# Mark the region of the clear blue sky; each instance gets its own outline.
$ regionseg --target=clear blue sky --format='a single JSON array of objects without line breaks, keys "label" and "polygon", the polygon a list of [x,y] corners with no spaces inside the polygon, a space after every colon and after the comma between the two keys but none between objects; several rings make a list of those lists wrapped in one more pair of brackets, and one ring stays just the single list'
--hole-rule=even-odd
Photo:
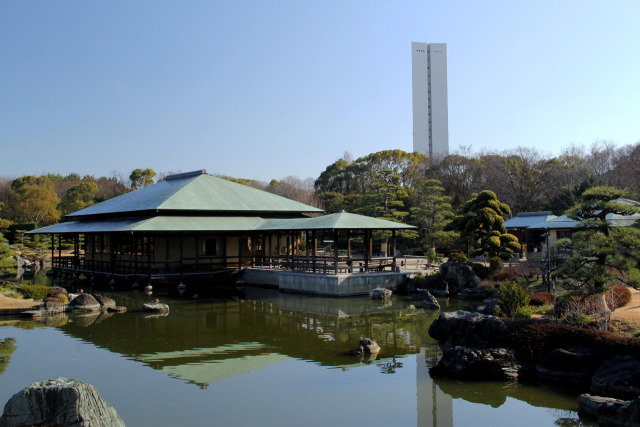
[{"label": "clear blue sky", "polygon": [[127,176],[135,168],[152,168],[158,172],[204,169],[211,173],[264,180],[288,176],[315,177],[347,150],[357,157],[385,149],[412,151],[411,41],[443,42],[448,44],[449,124],[451,150],[465,144],[475,151],[533,147],[552,155],[572,143],[590,145],[595,139],[610,139],[620,146],[640,141],[640,1],[356,1],[116,1],[0,1],[0,175],[11,177],[47,172],[109,175],[116,170]]}]

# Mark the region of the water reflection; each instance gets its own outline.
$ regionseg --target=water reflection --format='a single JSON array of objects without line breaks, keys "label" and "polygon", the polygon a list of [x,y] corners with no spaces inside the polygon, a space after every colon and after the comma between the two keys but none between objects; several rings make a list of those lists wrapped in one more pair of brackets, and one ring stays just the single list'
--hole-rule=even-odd
[{"label": "water reflection", "polygon": [[394,304],[381,304],[368,298],[314,298],[281,294],[275,291],[248,288],[245,299],[200,301],[196,302],[187,297],[183,299],[164,297],[160,299],[172,307],[168,313],[150,315],[135,312],[149,297],[134,292],[109,294],[118,304],[127,306],[128,315],[97,313],[70,316],[70,322],[61,328],[65,333],[139,361],[173,376],[203,387],[210,383],[292,358],[310,361],[320,365],[345,369],[375,361],[377,356],[362,358],[350,354],[362,337],[371,337],[383,348],[377,358],[392,358],[389,362],[384,361],[380,369],[391,374],[403,364],[393,358],[418,353],[422,346],[436,344],[428,335],[428,327],[437,313],[416,310],[408,301],[394,300]]},{"label": "water reflection", "polygon": [[[75,375],[80,373],[102,391],[117,387],[116,400],[123,393],[118,409],[134,424],[177,425],[181,420],[203,425],[214,416],[241,425],[254,423],[250,409],[259,407],[273,418],[291,414],[288,422],[280,420],[282,425],[319,424],[344,424],[374,414],[371,425],[393,424],[431,426],[472,425],[525,425],[530,419],[519,417],[523,407],[535,411],[535,425],[586,425],[576,418],[576,398],[531,385],[485,382],[471,383],[430,377],[429,368],[435,365],[440,355],[437,344],[428,334],[428,328],[438,313],[415,309],[412,301],[395,298],[387,305],[365,298],[318,298],[281,294],[275,291],[247,288],[243,298],[195,300],[191,295],[169,295],[157,290],[152,297],[170,305],[170,312],[159,315],[140,312],[141,306],[152,298],[142,292],[104,293],[128,309],[126,313],[68,314],[55,318],[56,329],[43,327],[38,335],[17,333],[18,343],[33,358],[30,365],[21,365],[24,355],[12,359],[5,378],[0,375],[0,389],[9,383],[28,384],[28,366],[41,366],[40,360],[53,361],[52,378],[68,369]],[[351,354],[362,337],[372,337],[382,348],[380,355],[362,358]],[[37,351],[45,341],[63,356],[56,359],[47,354],[36,360]],[[459,308],[454,301],[442,300],[442,304],[448,312]],[[158,405],[158,401],[170,401],[178,397],[185,405]],[[32,328],[37,322],[16,323],[17,328]],[[247,409],[238,415],[237,400],[242,399]],[[115,380],[116,369],[123,369],[127,374]],[[95,349],[97,358],[87,356],[88,347]],[[278,393],[272,393],[272,384],[279,384]],[[126,406],[135,399],[135,408]]]}]

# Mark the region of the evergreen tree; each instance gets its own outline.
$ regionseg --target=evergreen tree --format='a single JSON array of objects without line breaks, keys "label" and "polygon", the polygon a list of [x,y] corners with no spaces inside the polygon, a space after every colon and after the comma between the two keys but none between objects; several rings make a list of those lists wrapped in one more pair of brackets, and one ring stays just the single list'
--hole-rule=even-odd
[{"label": "evergreen tree", "polygon": [[477,256],[487,253],[491,257],[497,256],[503,259],[509,259],[513,253],[519,251],[521,247],[515,236],[508,233],[504,225],[504,216],[511,213],[509,206],[500,202],[492,191],[484,190],[473,199],[466,202],[459,214],[446,226],[445,230],[460,232],[462,236],[470,241],[474,248],[473,254]]},{"label": "evergreen tree", "polygon": [[611,187],[594,187],[584,191],[580,202],[567,212],[568,217],[580,221],[578,231],[573,234],[570,240],[560,241],[559,246],[573,250],[571,257],[560,266],[556,275],[570,279],[567,284],[587,294],[602,294],[608,286],[620,282],[638,288],[640,284],[640,231],[637,220],[635,226],[612,226],[613,214],[628,217],[639,212],[638,206],[624,198],[628,193]]},{"label": "evergreen tree", "polygon": [[410,208],[412,221],[410,222],[419,228],[421,236],[424,240],[425,246],[431,249],[437,246],[438,240],[449,238],[453,232],[445,232],[444,229],[454,216],[450,197],[444,195],[445,190],[441,185],[440,181],[436,180],[427,180],[416,193],[414,207]]}]

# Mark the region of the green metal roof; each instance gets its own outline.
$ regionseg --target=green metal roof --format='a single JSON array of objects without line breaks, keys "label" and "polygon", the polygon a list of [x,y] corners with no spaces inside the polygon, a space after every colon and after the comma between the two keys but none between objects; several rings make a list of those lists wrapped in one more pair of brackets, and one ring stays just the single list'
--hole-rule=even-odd
[{"label": "green metal roof", "polygon": [[208,175],[203,171],[198,171],[169,176],[163,181],[136,191],[128,193],[70,214],[66,217],[75,218],[96,215],[122,214],[130,212],[153,211],[176,211],[252,213],[318,213],[322,210],[290,199],[234,182]]},{"label": "green metal roof", "polygon": [[365,229],[374,230],[387,229],[385,230],[400,229],[414,229],[417,227],[405,224],[341,211],[337,213],[311,218],[295,219],[284,219],[266,220],[260,229],[267,230],[352,230],[363,230]]},{"label": "green metal roof", "polygon": [[313,218],[275,219],[265,219],[255,216],[161,216],[112,219],[96,219],[66,222],[57,224],[31,231],[27,234],[101,233],[122,232],[191,232],[276,231],[299,230],[369,230],[414,229],[414,226],[343,212]]}]

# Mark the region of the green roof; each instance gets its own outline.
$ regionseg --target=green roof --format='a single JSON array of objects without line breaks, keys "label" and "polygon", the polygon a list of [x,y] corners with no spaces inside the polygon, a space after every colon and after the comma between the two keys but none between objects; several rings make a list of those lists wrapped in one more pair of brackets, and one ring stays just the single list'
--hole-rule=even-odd
[{"label": "green roof", "polygon": [[388,229],[415,229],[416,227],[405,224],[341,211],[337,213],[311,218],[295,219],[281,219],[267,220],[260,229],[279,230],[362,230],[367,229],[371,230]]},{"label": "green roof", "polygon": [[65,222],[31,231],[27,234],[101,233],[124,232],[221,232],[307,230],[372,230],[413,229],[415,226],[343,212],[313,218],[265,219],[255,216],[163,216],[105,219],[94,219]]},{"label": "green roof", "polygon": [[323,210],[296,201],[238,183],[209,175],[204,170],[169,176],[163,181],[136,191],[123,195],[69,214],[68,218],[79,218],[97,215],[105,216],[112,215],[122,215],[127,213],[151,211],[157,212],[168,211],[179,211],[257,214],[261,213],[282,214],[319,213]]}]

